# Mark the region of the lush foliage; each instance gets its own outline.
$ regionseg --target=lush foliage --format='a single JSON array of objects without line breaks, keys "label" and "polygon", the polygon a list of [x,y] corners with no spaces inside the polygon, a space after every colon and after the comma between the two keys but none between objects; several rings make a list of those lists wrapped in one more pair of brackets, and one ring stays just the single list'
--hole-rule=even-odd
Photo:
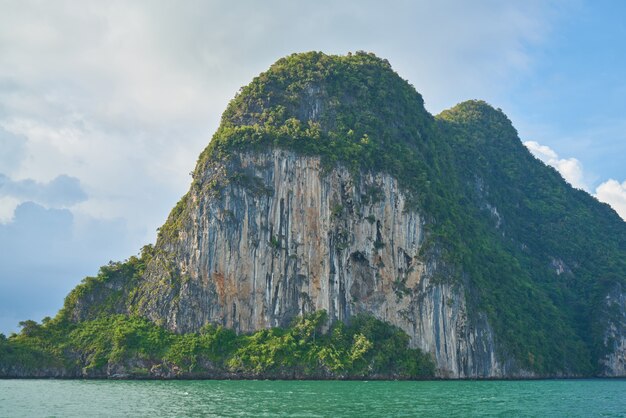
[{"label": "lush foliage", "polygon": [[[327,168],[340,163],[350,168],[357,175],[362,168],[392,173],[413,190],[423,192],[430,190],[432,181],[437,178],[430,163],[435,162],[434,131],[433,117],[423,108],[423,99],[410,84],[398,77],[387,61],[362,52],[345,56],[331,56],[315,52],[303,54],[295,54],[277,61],[269,70],[256,78],[233,99],[224,113],[221,124],[210,144],[201,155],[194,174],[194,182],[197,187],[207,166],[213,160],[227,158],[235,151],[259,149],[269,146],[285,148],[311,155],[319,155]],[[416,198],[436,198],[437,193],[420,193]]]},{"label": "lush foliage", "polygon": [[63,319],[76,321],[80,321],[115,314],[125,313],[131,307],[136,289],[135,285],[142,276],[148,264],[153,258],[155,250],[152,245],[147,245],[142,248],[140,256],[132,256],[123,262],[110,262],[107,266],[102,266],[96,277],[87,277],[69,293],[59,314]]},{"label": "lush foliage", "polygon": [[[467,101],[434,118],[424,110],[422,98],[409,84],[396,75],[386,61],[364,53],[338,57],[313,52],[293,55],[280,60],[241,91],[223,115],[221,126],[201,156],[194,177],[194,186],[202,187],[202,174],[211,161],[230,157],[243,150],[277,147],[320,156],[327,167],[338,163],[351,168],[357,176],[361,170],[385,171],[395,176],[426,218],[429,235],[422,252],[440,254],[449,266],[442,278],[466,283],[472,314],[487,312],[503,355],[515,358],[520,366],[542,373],[592,373],[605,349],[602,337],[608,318],[601,300],[611,287],[626,277],[626,226],[611,209],[565,183],[557,172],[536,160],[522,145],[508,118],[501,112],[480,101]],[[557,275],[555,265],[563,265],[565,270]]]},{"label": "lush foliage", "polygon": [[238,336],[232,331],[219,326],[207,325],[198,333],[180,335],[172,333],[142,318],[121,315],[103,316],[95,320],[74,323],[58,317],[40,324],[33,321],[24,321],[21,333],[7,338],[0,336],[0,372],[15,368],[35,372],[46,368],[64,370],[65,375],[97,377],[111,375],[111,370],[123,371],[125,375],[133,377],[149,377],[156,369],[173,371],[173,377],[213,376],[218,377],[237,372],[240,376],[357,378],[362,377],[424,378],[434,375],[434,364],[429,356],[416,349],[408,349],[408,336],[399,329],[371,317],[359,316],[349,325],[339,323],[328,329],[327,315],[323,310],[309,316],[296,319],[292,327],[285,329],[275,328]]},{"label": "lush foliage", "polygon": [[525,366],[543,372],[554,373],[560,370],[578,373],[591,373],[597,365],[594,360],[604,354],[603,334],[609,319],[603,309],[603,299],[614,286],[626,278],[626,225],[608,205],[602,204],[585,192],[574,189],[565,182],[556,171],[535,159],[521,143],[514,128],[503,113],[480,101],[469,101],[444,112],[439,116],[441,135],[449,141],[454,151],[454,175],[459,181],[463,214],[455,217],[457,225],[464,225],[466,246],[461,264],[468,277],[478,309],[487,312],[500,340],[509,352]]},{"label": "lush foliage", "polygon": [[[433,118],[424,108],[421,96],[392,70],[389,63],[365,52],[341,57],[312,52],[281,59],[233,98],[210,145],[201,155],[194,173],[193,188],[214,192],[219,185],[204,174],[214,162],[235,157],[238,152],[278,147],[309,155],[319,155],[326,168],[342,163],[356,175],[368,170],[383,171],[395,176],[413,204],[424,216],[428,230],[422,256],[438,257],[439,279],[464,283],[472,319],[486,312],[503,359],[514,358],[520,367],[547,374],[567,373],[592,374],[607,349],[603,335],[612,315],[602,302],[607,293],[626,278],[626,224],[608,207],[582,191],[573,189],[553,170],[534,158],[523,146],[506,115],[483,102],[467,101]],[[135,285],[155,251],[147,246],[141,256],[104,267],[96,277],[87,279],[69,295],[60,316],[41,325],[26,321],[21,334],[0,340],[0,359],[11,364],[39,364],[97,370],[123,359],[141,358],[189,371],[211,367],[230,372],[278,375],[287,371],[308,375],[320,370],[335,376],[361,376],[387,373],[410,377],[432,374],[432,362],[420,352],[408,349],[405,333],[369,318],[356,318],[350,325],[336,324],[326,332],[322,313],[309,317],[287,329],[274,329],[238,337],[225,329],[209,327],[199,334],[173,335],[144,320],[116,315],[132,311]],[[185,196],[174,208],[158,239],[168,239],[185,226],[185,214],[194,202]],[[365,191],[375,201],[377,191]],[[230,173],[232,181],[246,181]]]},{"label": "lush foliage", "polygon": [[419,158],[404,158],[396,151],[407,150],[402,143],[413,144],[427,134],[432,118],[424,109],[422,97],[394,72],[389,63],[370,54],[360,53],[341,57],[312,52],[305,54],[296,54],[280,60],[241,91],[224,112],[221,125],[201,159],[216,155],[223,156],[235,148],[248,149],[252,146],[272,144],[322,156],[329,163],[340,161],[354,168],[359,168],[364,164],[374,169],[393,170],[394,166],[411,164],[416,173],[420,173],[422,163]]},{"label": "lush foliage", "polygon": [[327,323],[327,315],[323,310],[304,318],[297,319],[291,328],[284,330],[276,328],[258,332],[245,338],[244,343],[229,361],[229,365],[236,370],[252,370],[256,372],[263,372],[275,370],[286,370],[295,375],[315,375],[320,368],[332,374],[357,377],[379,376],[411,378],[431,376],[434,374],[434,364],[428,355],[423,354],[419,349],[408,349],[409,338],[402,330],[369,316],[356,316],[349,325],[337,321],[326,334],[322,332]]}]

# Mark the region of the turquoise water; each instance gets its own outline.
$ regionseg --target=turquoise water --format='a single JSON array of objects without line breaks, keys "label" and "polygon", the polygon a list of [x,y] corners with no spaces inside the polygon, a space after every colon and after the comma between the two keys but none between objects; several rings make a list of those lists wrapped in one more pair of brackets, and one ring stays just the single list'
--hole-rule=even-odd
[{"label": "turquoise water", "polygon": [[59,380],[0,380],[0,416],[49,417],[134,416],[157,417],[183,416],[306,417],[386,417],[443,416],[447,417],[484,416],[531,416],[535,417],[554,416],[579,417],[600,416],[626,416],[626,380],[614,380],[479,381],[369,382],[304,381],[103,381]]}]

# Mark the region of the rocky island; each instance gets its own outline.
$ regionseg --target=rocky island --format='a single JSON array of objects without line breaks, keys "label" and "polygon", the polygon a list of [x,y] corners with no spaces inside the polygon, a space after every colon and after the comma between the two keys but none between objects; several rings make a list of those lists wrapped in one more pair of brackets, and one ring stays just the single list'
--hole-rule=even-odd
[{"label": "rocky island", "polygon": [[198,160],[189,191],[172,210],[154,246],[146,246],[138,256],[102,267],[97,276],[84,279],[67,297],[57,317],[23,322],[21,333],[0,338],[0,377],[382,379],[446,378],[509,378],[626,376],[626,223],[609,207],[583,191],[574,189],[554,170],[530,155],[505,113],[481,101],[466,101],[434,117],[425,110],[420,93],[395,73],[387,61],[365,53],[334,56],[313,52],[283,57],[239,92],[224,112],[220,126]]}]

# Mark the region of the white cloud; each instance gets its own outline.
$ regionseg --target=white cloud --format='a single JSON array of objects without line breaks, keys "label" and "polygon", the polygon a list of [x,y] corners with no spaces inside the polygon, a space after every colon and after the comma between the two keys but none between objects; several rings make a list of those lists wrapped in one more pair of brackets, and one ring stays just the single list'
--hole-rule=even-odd
[{"label": "white cloud", "polygon": [[[545,38],[550,28],[554,2],[447,1],[387,2],[371,0],[296,2],[282,0],[202,1],[65,1],[45,2],[25,1],[0,3],[0,173],[17,182],[30,180],[45,184],[63,174],[78,180],[88,199],[70,207],[74,219],[122,220],[133,249],[153,240],[170,209],[190,185],[189,173],[219,122],[220,115],[237,90],[279,58],[294,52],[321,50],[331,54],[365,49],[385,58],[424,95],[428,109],[438,111],[468,98],[492,98],[533,65],[528,48]],[[17,202],[14,197],[0,197],[0,220],[10,222],[14,208],[28,197],[23,195]],[[104,239],[120,240],[108,234]],[[17,239],[15,234],[2,239]]]},{"label": "white cloud", "polygon": [[531,152],[535,156],[545,163],[555,168],[562,176],[566,181],[570,183],[573,187],[588,191],[589,189],[585,177],[584,179],[583,167],[579,160],[575,158],[559,158],[558,154],[548,146],[542,145],[535,141],[527,141],[523,143]]},{"label": "white cloud", "polygon": [[552,161],[556,168],[562,175],[566,181],[576,188],[584,190],[588,190],[588,187],[585,181],[583,174],[583,170],[582,165],[578,159],[574,158],[569,158],[565,159],[558,159]]},{"label": "white cloud", "polygon": [[0,225],[0,332],[5,333],[17,330],[17,320],[32,319],[40,320],[44,315],[53,316],[62,305],[64,296],[86,275],[95,275],[99,266],[106,264],[110,260],[121,260],[137,253],[140,247],[133,244],[138,238],[130,234],[123,220],[100,220],[75,216],[69,209],[48,209],[31,201],[17,205],[12,222]]},{"label": "white cloud", "polygon": [[626,222],[626,181],[622,182],[621,184],[617,181],[613,179],[609,179],[609,180],[601,184],[597,187],[595,196],[601,201],[608,203]]},{"label": "white cloud", "polygon": [[219,116],[237,89],[280,57],[296,51],[319,50],[337,54],[359,49],[370,50],[390,60],[403,76],[409,78],[423,94],[430,109],[438,110],[468,97],[487,97],[500,85],[532,65],[527,52],[528,46],[541,40],[549,30],[550,3],[530,2],[515,4],[487,1],[470,4],[461,1],[380,3],[376,1],[350,1],[338,3],[298,3],[276,0],[263,4],[253,1],[182,2],[175,5],[168,1],[108,2],[89,1],[44,3],[24,1],[0,5],[0,127],[15,146],[14,158],[0,158],[0,171],[15,179],[47,182],[62,174],[78,178],[90,199],[75,208],[90,216],[102,218],[122,217],[147,231],[145,240],[153,240],[155,230],[190,183],[188,175],[219,121]]},{"label": "white cloud", "polygon": [[11,196],[0,196],[0,225],[11,222],[13,219],[14,212],[21,200]]},{"label": "white cloud", "polygon": [[527,141],[523,143],[531,152],[531,153],[544,162],[549,162],[547,161],[558,159],[557,153],[548,146],[542,145],[535,141]]},{"label": "white cloud", "polygon": [[24,201],[33,201],[51,207],[64,207],[71,206],[82,201],[86,200],[87,196],[81,187],[78,179],[65,175],[61,175],[47,183],[39,183],[30,179],[15,181],[0,173],[0,197],[12,197]]},{"label": "white cloud", "polygon": [[7,131],[0,126],[0,173],[2,173],[10,175],[14,169],[16,169],[20,164],[25,155],[25,146],[26,138],[17,136]]},{"label": "white cloud", "polygon": [[[545,163],[555,168],[562,176],[567,181],[573,186],[589,192],[582,165],[576,158],[560,158],[556,152],[546,145],[542,145],[535,141],[527,141],[523,143],[531,152],[534,155]],[[599,200],[608,204],[619,214],[622,219],[626,220],[626,181],[620,184],[619,182],[613,179],[609,179],[596,187],[594,196]]]}]

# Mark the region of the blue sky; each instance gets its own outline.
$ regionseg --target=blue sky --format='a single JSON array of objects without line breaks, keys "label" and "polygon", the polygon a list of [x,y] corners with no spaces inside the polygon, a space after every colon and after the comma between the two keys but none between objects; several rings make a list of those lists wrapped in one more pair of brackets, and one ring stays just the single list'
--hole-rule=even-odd
[{"label": "blue sky", "polygon": [[66,293],[86,275],[95,275],[100,265],[136,254],[143,244],[154,241],[157,229],[190,183],[189,172],[217,126],[222,111],[238,89],[280,57],[295,52],[318,50],[333,54],[366,49],[388,59],[401,76],[409,80],[424,97],[428,111],[436,113],[466,99],[484,99],[508,114],[528,147],[545,162],[556,167],[569,182],[607,202],[626,218],[626,47],[625,3],[618,1],[540,1],[506,2],[497,0],[461,1],[278,1],[95,1],[15,2],[0,0],[0,332],[17,331],[17,321],[56,314]]}]

